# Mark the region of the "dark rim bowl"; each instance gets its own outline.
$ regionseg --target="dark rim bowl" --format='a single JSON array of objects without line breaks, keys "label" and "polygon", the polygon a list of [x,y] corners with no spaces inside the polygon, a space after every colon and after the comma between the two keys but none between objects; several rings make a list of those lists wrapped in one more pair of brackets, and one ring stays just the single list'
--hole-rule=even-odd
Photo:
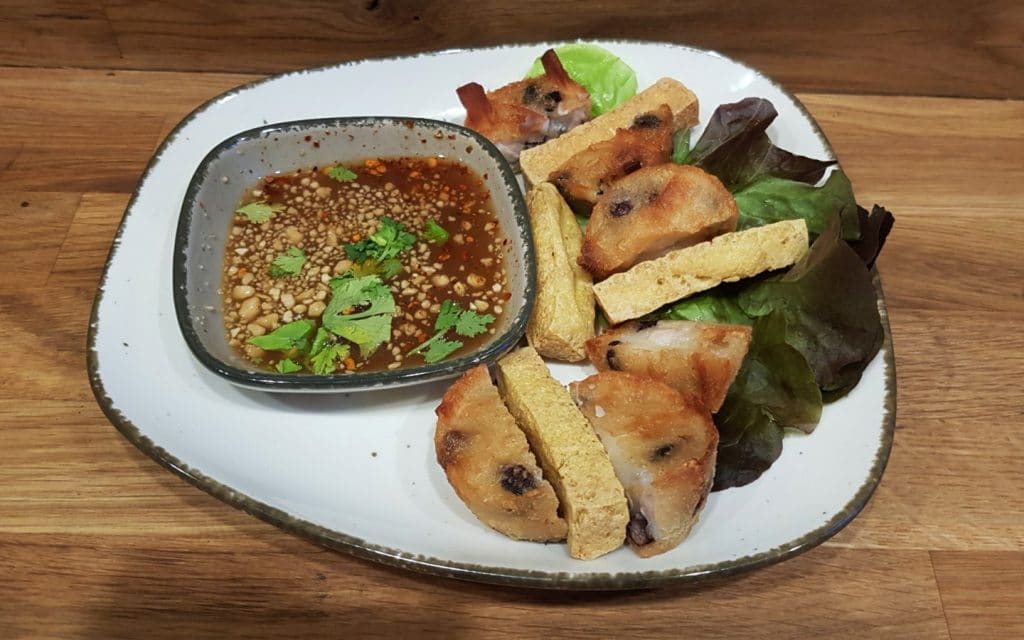
[{"label": "dark rim bowl", "polygon": [[[174,307],[179,327],[192,354],[210,371],[238,385],[256,390],[302,392],[358,391],[398,387],[453,377],[479,364],[492,361],[514,347],[522,337],[534,303],[536,275],[532,234],[524,198],[511,166],[492,143],[472,130],[440,120],[368,116],[292,121],[251,129],[226,139],[211,150],[196,169],[183,201],[175,237],[172,270]],[[492,338],[477,349],[452,360],[380,371],[323,375],[309,374],[285,374],[252,368],[226,344],[219,292],[226,238],[238,197],[261,177],[279,171],[289,171],[326,162],[350,162],[372,157],[446,157],[464,163],[484,178],[505,237],[505,264],[508,286],[512,296]],[[374,153],[375,142],[398,153]],[[247,163],[265,167],[256,172]],[[276,168],[266,171],[279,158]],[[214,206],[211,199],[223,201]]]}]

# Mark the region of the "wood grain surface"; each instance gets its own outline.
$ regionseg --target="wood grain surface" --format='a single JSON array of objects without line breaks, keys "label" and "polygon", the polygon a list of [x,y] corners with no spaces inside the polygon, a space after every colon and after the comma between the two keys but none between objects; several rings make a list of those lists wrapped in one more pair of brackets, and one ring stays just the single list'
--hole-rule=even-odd
[{"label": "wood grain surface", "polygon": [[[0,340],[9,347],[0,366],[0,638],[281,637],[533,637],[1024,638],[1024,130],[1024,5],[1018,2],[705,2],[388,2],[205,2],[10,0],[0,9]],[[474,585],[411,574],[328,552],[230,508],[168,474],[121,438],[94,403],[85,372],[85,333],[96,284],[127,199],[157,144],[183,115],[217,93],[270,72],[364,57],[514,41],[601,36],[658,39],[712,47],[756,65],[796,90],[831,140],[863,203],[882,202],[896,213],[897,225],[879,262],[890,311],[898,374],[897,434],[889,466],[875,496],[855,522],[823,546],[776,566],[702,587],[602,594],[540,592]]]}]

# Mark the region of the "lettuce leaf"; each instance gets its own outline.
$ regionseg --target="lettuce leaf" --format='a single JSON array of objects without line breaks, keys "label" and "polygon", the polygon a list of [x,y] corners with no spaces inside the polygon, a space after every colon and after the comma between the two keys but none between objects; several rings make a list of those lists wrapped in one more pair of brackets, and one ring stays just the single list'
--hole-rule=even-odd
[{"label": "lettuce leaf", "polygon": [[690,152],[687,161],[718,177],[730,191],[735,192],[763,178],[774,177],[814,184],[820,180],[827,168],[836,162],[817,160],[792,153],[774,146],[765,131],[778,114],[771,102],[762,98],[747,98],[738,102],[720,105],[715,111],[702,135]]},{"label": "lettuce leaf", "polygon": [[790,219],[801,218],[805,220],[812,238],[823,232],[833,215],[839,213],[843,239],[854,240],[860,237],[860,224],[852,187],[849,180],[841,170],[834,170],[822,186],[816,187],[802,182],[781,178],[767,177],[733,194],[740,213],[737,226],[740,230]]},{"label": "lettuce leaf", "polygon": [[663,318],[726,324],[742,324],[749,325],[753,324],[753,319],[745,313],[738,303],[738,291],[742,288],[734,285],[723,285],[711,290],[695,295],[675,303],[665,309],[652,319],[658,319]]},{"label": "lettuce leaf", "polygon": [[[635,73],[625,62],[604,48],[592,44],[578,43],[565,45],[555,48],[556,55],[571,78],[585,87],[591,96],[592,108],[592,116],[596,117],[610,110],[636,94],[637,82]],[[526,74],[527,78],[543,75],[543,66],[538,57]]]},{"label": "lettuce leaf", "polygon": [[894,224],[894,217],[886,208],[875,204],[870,213],[862,207],[857,207],[858,220],[860,229],[859,240],[850,244],[864,262],[868,269],[872,268],[877,257],[883,246],[886,239]]},{"label": "lettuce leaf", "polygon": [[720,410],[714,417],[720,436],[714,490],[752,483],[781,455],[783,428],[795,428],[809,433],[818,425],[822,409],[822,394],[815,381],[813,372],[801,353],[787,343],[787,321],[781,313],[775,312],[755,320],[750,348]]},{"label": "lettuce leaf", "polygon": [[864,369],[882,346],[883,332],[871,275],[860,256],[841,238],[839,217],[834,215],[828,226],[812,245],[808,253],[785,274],[768,279],[743,290],[738,297],[739,306],[750,316],[759,317],[778,311],[787,319],[786,342],[800,352],[811,366],[819,387],[833,395],[844,393],[857,384]]}]

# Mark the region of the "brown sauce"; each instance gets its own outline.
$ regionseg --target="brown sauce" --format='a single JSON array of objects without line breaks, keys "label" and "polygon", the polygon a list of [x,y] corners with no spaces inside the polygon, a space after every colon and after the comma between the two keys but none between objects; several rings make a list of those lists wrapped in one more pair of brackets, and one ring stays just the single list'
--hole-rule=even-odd
[{"label": "brown sauce", "polygon": [[[392,277],[381,276],[394,297],[396,311],[391,319],[391,339],[367,356],[353,344],[348,357],[337,362],[336,372],[369,371],[424,364],[423,355],[408,353],[435,334],[434,325],[443,302],[450,300],[463,309],[494,317],[485,333],[471,338],[447,334],[465,344],[448,359],[470,351],[493,334],[509,297],[503,247],[507,243],[496,218],[489,193],[480,177],[463,164],[437,158],[368,159],[363,164],[346,166],[357,176],[348,182],[331,176],[332,167],[304,169],[291,174],[267,176],[247,192],[238,208],[254,203],[268,206],[274,211],[268,220],[236,214],[228,236],[221,293],[224,304],[225,329],[230,344],[243,358],[263,368],[273,368],[285,357],[301,361],[301,354],[262,349],[248,341],[255,336],[266,335],[286,324],[305,319],[318,327],[332,295],[331,280],[350,272],[365,276],[367,264],[352,260],[345,246],[364,240],[379,230],[385,217],[401,224],[417,239],[396,257],[401,271]],[[277,259],[297,249],[303,257],[301,268],[294,274],[274,270]],[[442,227],[449,237],[445,241],[428,242],[430,220]]]}]

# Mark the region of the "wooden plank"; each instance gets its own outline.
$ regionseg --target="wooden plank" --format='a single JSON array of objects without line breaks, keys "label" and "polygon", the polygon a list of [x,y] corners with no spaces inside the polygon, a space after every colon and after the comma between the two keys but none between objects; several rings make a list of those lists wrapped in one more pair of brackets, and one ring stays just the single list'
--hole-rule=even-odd
[{"label": "wooden plank", "polygon": [[0,40],[13,43],[0,49],[0,63],[39,66],[118,66],[141,69],[208,70],[268,73],[362,58],[468,46],[489,46],[508,42],[612,38],[670,41],[718,50],[757,66],[795,90],[988,97],[1024,97],[1024,55],[1020,37],[1024,10],[1013,0],[990,0],[965,4],[951,0],[892,3],[885,0],[793,3],[696,0],[692,2],[633,4],[607,1],[571,0],[554,4],[541,0],[520,0],[513,11],[497,0],[466,2],[434,0],[412,3],[360,0],[315,0],[293,7],[269,0],[233,4],[203,0],[169,3],[152,0],[96,0],[73,4],[50,1],[42,11],[29,2],[17,2],[12,16],[0,26]]},{"label": "wooden plank", "polygon": [[[1024,437],[1010,425],[1018,425],[1024,412],[1024,396],[1007,387],[1007,381],[1024,378],[1024,318],[1018,313],[988,313],[977,311],[911,311],[896,308],[892,317],[898,384],[897,430],[893,450],[883,481],[865,512],[834,540],[832,544],[871,547],[967,550],[1021,550],[1024,546],[1024,495],[1019,489],[1024,483]],[[919,287],[928,288],[932,281],[922,281]]]},{"label": "wooden plank", "polygon": [[1016,638],[1024,637],[1024,591],[1021,587],[1024,574],[1024,553],[1019,549],[1012,552],[932,552],[931,556],[951,637],[955,640],[967,639]]},{"label": "wooden plank", "polygon": [[4,225],[4,232],[0,234],[0,273],[4,273],[0,293],[12,286],[20,289],[37,286],[45,283],[69,228],[79,199],[78,194],[64,193],[12,193],[0,192],[0,218]]},{"label": "wooden plank", "polygon": [[[315,548],[298,539],[242,534],[234,539],[197,540],[177,537],[38,536],[1,534],[0,563],[6,570],[0,591],[0,616],[11,628],[25,632],[81,637],[211,637],[227,629],[240,637],[468,637],[519,638],[675,636],[681,627],[694,637],[752,637],[771,629],[772,638],[842,637],[847,638],[948,638],[927,552],[816,550],[799,558],[737,579],[694,588],[613,594],[576,594],[490,587],[424,577],[381,567]],[[566,617],[566,608],[585,609],[587,614]]]},{"label": "wooden plank", "polygon": [[4,0],[3,19],[0,23],[0,64],[32,66],[77,66],[85,64],[94,66],[117,67],[123,64],[115,37],[100,1],[46,0]]},{"label": "wooden plank", "polygon": [[95,287],[99,282],[117,226],[128,203],[129,196],[122,194],[87,193],[83,196],[50,271],[46,284],[55,287]]},{"label": "wooden plank", "polygon": [[126,193],[133,190],[154,149],[166,130],[166,122],[171,117],[176,122],[205,100],[233,86],[251,80],[250,76],[207,74],[202,75],[68,70],[49,70],[0,68],[0,137],[9,145],[16,145],[19,152],[0,173],[0,189],[26,191],[93,191]]}]

